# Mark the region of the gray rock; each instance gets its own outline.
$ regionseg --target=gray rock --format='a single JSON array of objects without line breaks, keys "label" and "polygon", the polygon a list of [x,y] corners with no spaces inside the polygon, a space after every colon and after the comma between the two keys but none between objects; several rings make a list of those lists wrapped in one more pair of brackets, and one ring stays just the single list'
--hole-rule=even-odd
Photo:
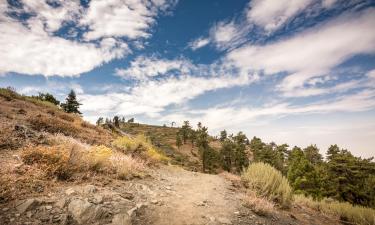
[{"label": "gray rock", "polygon": [[74,194],[77,192],[72,188],[70,188],[66,190],[65,193],[65,194],[69,196]]},{"label": "gray rock", "polygon": [[48,206],[50,205],[46,206],[45,205],[46,210],[51,210],[52,208],[52,206]]},{"label": "gray rock", "polygon": [[69,203],[68,207],[68,211],[72,214],[74,219],[80,224],[85,224],[91,221],[97,220],[105,217],[109,213],[104,208],[98,205],[95,205],[91,203],[86,200],[78,199],[74,199]]},{"label": "gray rock", "polygon": [[137,209],[137,207],[134,207],[132,208],[131,209],[127,211],[127,213],[129,216],[130,218]]},{"label": "gray rock", "polygon": [[103,196],[99,195],[95,195],[93,198],[93,202],[96,204],[100,204],[103,203]]},{"label": "gray rock", "polygon": [[131,217],[127,214],[129,213],[124,212],[122,213],[117,214],[113,217],[111,225],[129,225],[133,224],[131,222]]},{"label": "gray rock", "polygon": [[27,200],[16,207],[17,211],[22,214],[29,210],[33,209],[39,205],[39,201],[35,199],[27,199]]},{"label": "gray rock", "polygon": [[87,194],[91,194],[96,192],[97,190],[97,188],[93,185],[87,185],[82,188],[82,193]]},{"label": "gray rock", "polygon": [[67,199],[63,198],[60,199],[60,200],[55,203],[55,207],[56,206],[62,209],[63,208],[65,207],[67,203]]}]

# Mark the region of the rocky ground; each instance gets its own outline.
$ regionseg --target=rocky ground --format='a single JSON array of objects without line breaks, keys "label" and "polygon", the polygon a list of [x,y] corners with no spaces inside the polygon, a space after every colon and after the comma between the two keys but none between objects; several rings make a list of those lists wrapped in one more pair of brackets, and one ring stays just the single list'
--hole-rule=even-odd
[{"label": "rocky ground", "polygon": [[187,171],[175,166],[162,166],[161,168],[151,171],[150,176],[144,179],[125,181],[114,180],[100,177],[85,184],[72,184],[66,183],[53,189],[46,195],[27,198],[19,195],[19,199],[0,206],[0,224],[30,224],[59,224],[64,225],[87,224],[138,225],[155,224],[159,225],[218,224],[336,224],[334,220],[320,216],[300,208],[294,208],[290,211],[277,211],[274,215],[265,217],[257,215],[242,205],[242,199],[244,192],[233,186],[231,182],[218,175],[211,175]]}]

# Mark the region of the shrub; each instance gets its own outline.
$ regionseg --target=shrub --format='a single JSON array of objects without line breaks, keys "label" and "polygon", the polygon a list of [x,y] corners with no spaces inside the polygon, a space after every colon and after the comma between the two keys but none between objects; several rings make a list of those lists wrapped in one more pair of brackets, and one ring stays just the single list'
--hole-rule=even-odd
[{"label": "shrub", "polygon": [[268,200],[268,199],[257,196],[255,192],[251,191],[249,191],[244,199],[244,205],[249,208],[257,214],[261,216],[265,216],[270,215],[275,211],[274,204]]},{"label": "shrub", "polygon": [[13,99],[18,97],[19,95],[15,92],[14,88],[10,87],[6,88],[0,88],[0,96],[6,99],[7,101],[11,101]]},{"label": "shrub", "polygon": [[112,143],[113,146],[119,149],[125,153],[132,153],[134,152],[140,147],[141,143],[138,139],[134,139],[127,136],[122,136],[124,137],[120,137],[114,140]]},{"label": "shrub", "polygon": [[121,179],[128,179],[135,176],[142,176],[142,174],[145,169],[144,163],[129,156],[121,154],[115,154],[110,157],[110,162],[116,173],[118,178]]},{"label": "shrub", "polygon": [[88,122],[84,121],[82,121],[81,124],[82,127],[92,129],[96,129],[96,126]]},{"label": "shrub", "polygon": [[303,195],[295,195],[294,200],[296,204],[303,205],[314,209],[326,214],[334,215],[339,217],[343,221],[363,225],[375,225],[375,210],[371,208],[368,208],[360,206],[354,206],[347,202],[340,202],[329,199],[324,199],[320,201],[315,201],[310,197],[306,197]]},{"label": "shrub", "polygon": [[62,133],[65,135],[73,136],[77,134],[78,133],[78,129],[76,127],[69,123],[59,119],[52,117],[45,117],[41,115],[38,116],[29,118],[28,121],[31,125],[32,128],[39,131],[45,131],[51,133]]},{"label": "shrub", "polygon": [[59,118],[60,118],[66,121],[70,122],[74,122],[75,118],[74,120],[74,117],[64,113],[63,115],[62,112],[59,116]]},{"label": "shrub", "polygon": [[166,162],[170,159],[163,154],[158,151],[147,139],[144,135],[138,135],[137,137],[133,138],[131,138],[127,136],[120,137],[113,141],[112,144],[115,147],[125,153],[130,153],[134,155],[136,154],[148,160],[155,162]]},{"label": "shrub", "polygon": [[292,198],[292,191],[290,186],[286,178],[282,176],[281,172],[277,170],[268,164],[263,163],[253,163],[246,169],[242,175],[242,179],[246,187],[250,188],[256,192],[258,196],[263,197],[269,200],[276,202],[280,206],[286,208],[290,206]]},{"label": "shrub", "polygon": [[69,163],[70,149],[63,145],[54,146],[50,147],[44,146],[30,147],[26,149],[22,152],[22,158],[25,164],[38,164],[39,167],[46,172],[46,175],[50,177],[55,176],[60,180],[64,180],[69,179],[74,172],[75,172],[75,168],[71,165]]},{"label": "shrub", "polygon": [[101,145],[99,146],[93,146],[87,153],[87,161],[89,165],[89,169],[96,171],[104,171],[109,165],[109,160],[112,155],[112,150],[105,146]]}]

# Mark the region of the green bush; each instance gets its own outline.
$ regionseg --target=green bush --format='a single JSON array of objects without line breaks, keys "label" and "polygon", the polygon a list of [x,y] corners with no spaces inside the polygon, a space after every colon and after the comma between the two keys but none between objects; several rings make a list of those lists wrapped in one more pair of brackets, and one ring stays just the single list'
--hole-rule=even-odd
[{"label": "green bush", "polygon": [[284,208],[289,208],[291,203],[292,197],[292,191],[290,186],[286,178],[277,170],[268,164],[259,162],[251,164],[243,173],[241,177],[243,182],[244,182],[245,186],[255,191],[257,195],[268,199],[275,202],[280,206]]}]

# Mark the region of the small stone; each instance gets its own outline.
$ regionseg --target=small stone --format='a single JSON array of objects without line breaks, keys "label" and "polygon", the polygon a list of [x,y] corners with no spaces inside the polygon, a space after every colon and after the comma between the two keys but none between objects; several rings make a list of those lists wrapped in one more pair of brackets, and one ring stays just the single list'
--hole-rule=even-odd
[{"label": "small stone", "polygon": [[17,213],[16,212],[15,217],[19,217],[20,215],[21,214]]},{"label": "small stone", "polygon": [[27,217],[30,218],[32,217],[33,213],[30,211],[29,210],[26,214]]},{"label": "small stone", "polygon": [[9,210],[9,208],[3,208],[2,211],[5,212]]},{"label": "small stone", "polygon": [[216,219],[218,220],[217,221],[222,224],[229,224],[227,225],[232,224],[230,220],[228,218],[220,217]]},{"label": "small stone", "polygon": [[87,185],[83,187],[82,192],[82,193],[87,194],[91,194],[96,192],[97,190],[97,188],[93,185]]},{"label": "small stone", "polygon": [[13,222],[15,219],[16,218],[10,218],[10,222]]},{"label": "small stone", "polygon": [[72,188],[70,188],[66,190],[65,193],[67,195],[72,195],[77,192]]},{"label": "small stone", "polygon": [[199,202],[198,201],[197,206],[206,206],[205,202]]},{"label": "small stone", "polygon": [[57,203],[56,201],[55,205],[56,206],[62,209],[63,208],[64,208],[67,202],[68,201],[64,198],[60,199]]},{"label": "small stone", "polygon": [[168,190],[171,190],[172,189],[171,186],[166,186],[167,191]]},{"label": "small stone", "polygon": [[46,222],[49,221],[49,217],[45,215],[39,218],[42,222]]},{"label": "small stone", "polygon": [[134,199],[134,195],[131,193],[125,192],[127,193],[124,193],[120,194],[120,196],[126,199],[130,200]]},{"label": "small stone", "polygon": [[158,200],[154,200],[156,199],[152,200],[151,201],[152,204],[157,204],[158,202]]},{"label": "small stone", "polygon": [[46,210],[51,210],[52,208],[52,206],[48,206],[50,205],[46,206],[45,205]]},{"label": "small stone", "polygon": [[117,214],[113,217],[111,225],[131,225],[131,217],[127,214],[129,213],[119,213],[121,214]]},{"label": "small stone", "polygon": [[239,215],[241,213],[239,211],[235,211],[234,213],[235,215]]},{"label": "small stone", "polygon": [[131,217],[133,214],[137,209],[137,207],[135,207],[131,208],[131,209],[127,211],[127,214]]},{"label": "small stone", "polygon": [[39,203],[40,202],[35,199],[29,199],[27,200],[21,204],[16,207],[16,208],[20,214],[22,214],[31,209],[35,208]]}]

